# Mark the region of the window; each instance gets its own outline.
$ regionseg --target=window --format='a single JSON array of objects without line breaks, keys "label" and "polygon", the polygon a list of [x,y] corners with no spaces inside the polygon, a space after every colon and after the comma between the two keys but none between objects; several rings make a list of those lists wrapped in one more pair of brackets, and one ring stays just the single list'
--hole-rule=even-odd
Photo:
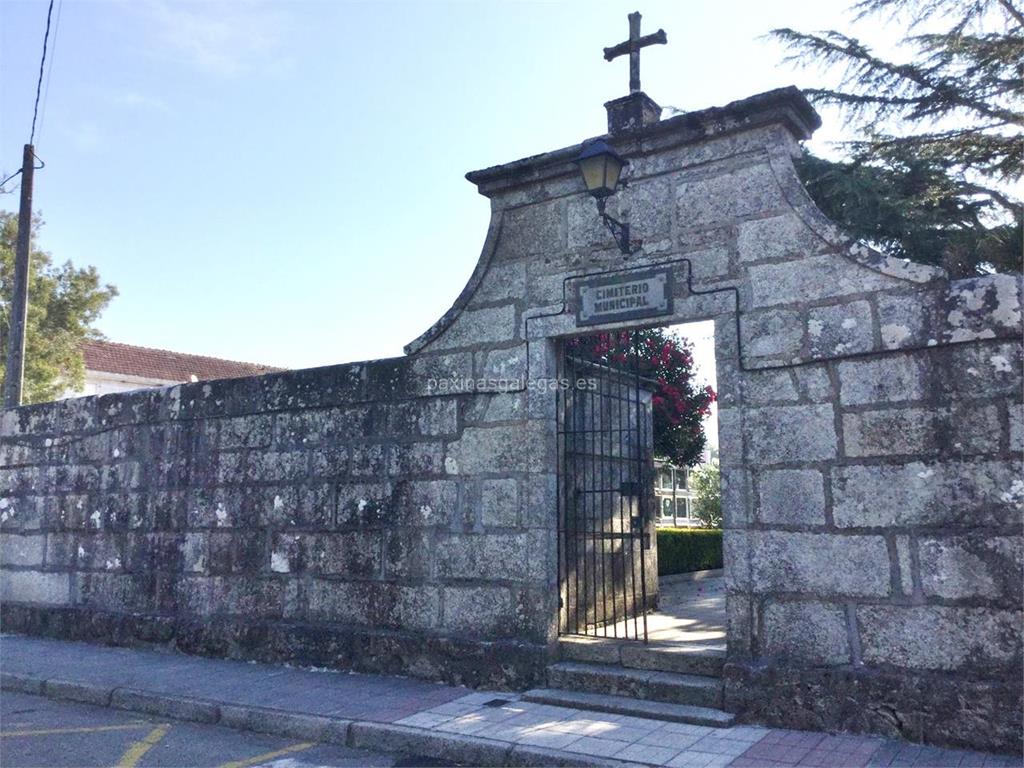
[{"label": "window", "polygon": [[661,500],[661,513],[662,517],[669,518],[673,517],[673,502],[671,498],[663,497]]},{"label": "window", "polygon": [[689,499],[684,497],[676,499],[676,515],[683,518],[689,518]]},{"label": "window", "polygon": [[659,487],[664,490],[669,491],[673,489],[672,469],[669,467],[663,467],[659,472]]},{"label": "window", "polygon": [[679,485],[679,489],[688,489],[689,485],[688,484],[689,468],[681,468],[677,474],[677,478]]}]

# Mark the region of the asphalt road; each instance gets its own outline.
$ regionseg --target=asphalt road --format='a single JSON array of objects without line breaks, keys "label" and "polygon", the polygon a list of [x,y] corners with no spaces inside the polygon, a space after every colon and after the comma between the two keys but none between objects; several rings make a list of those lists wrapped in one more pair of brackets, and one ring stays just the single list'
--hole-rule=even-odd
[{"label": "asphalt road", "polygon": [[218,726],[164,720],[96,706],[56,701],[36,696],[5,692],[0,698],[0,764],[5,768],[86,768],[115,766],[119,768],[248,768],[258,766],[277,768],[310,768],[314,766],[434,766],[451,765],[427,758],[382,754],[333,745],[302,742],[292,739],[240,731]]}]

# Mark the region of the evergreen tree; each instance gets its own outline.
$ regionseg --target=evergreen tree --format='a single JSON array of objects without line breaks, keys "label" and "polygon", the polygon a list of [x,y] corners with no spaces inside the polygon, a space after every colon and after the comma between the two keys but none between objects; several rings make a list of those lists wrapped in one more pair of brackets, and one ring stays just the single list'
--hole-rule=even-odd
[{"label": "evergreen tree", "polygon": [[835,30],[813,35],[786,28],[772,32],[792,50],[790,59],[805,65],[843,66],[844,74],[837,86],[807,89],[806,93],[816,104],[838,106],[861,136],[846,144],[848,159],[837,163],[806,153],[798,166],[810,194],[822,210],[854,237],[868,241],[890,255],[943,266],[956,276],[1021,269],[1022,203],[1010,188],[1021,179],[1024,118],[1024,14],[1012,0],[863,0],[853,6],[858,19],[874,15],[906,26],[904,42],[916,52],[909,62],[891,62],[875,54],[866,43]]}]

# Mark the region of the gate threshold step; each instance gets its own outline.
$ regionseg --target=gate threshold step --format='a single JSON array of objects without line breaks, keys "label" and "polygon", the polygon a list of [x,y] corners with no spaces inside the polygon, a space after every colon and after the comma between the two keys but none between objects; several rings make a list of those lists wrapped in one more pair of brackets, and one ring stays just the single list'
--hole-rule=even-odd
[{"label": "gate threshold step", "polygon": [[522,700],[590,711],[631,716],[643,718],[716,727],[727,727],[733,725],[736,717],[732,714],[721,710],[704,707],[643,700],[626,697],[547,688],[530,690],[521,695]]},{"label": "gate threshold step", "polygon": [[721,679],[715,677],[630,668],[624,666],[561,661],[547,666],[547,687],[554,689],[633,698],[638,700],[714,708],[722,706],[723,684]]},{"label": "gate threshold step", "polygon": [[634,640],[624,640],[609,638],[574,636],[561,636],[559,640],[560,660],[567,661],[612,664],[631,668],[720,677],[726,657],[725,643],[706,642],[694,643],[655,642],[644,644]]}]

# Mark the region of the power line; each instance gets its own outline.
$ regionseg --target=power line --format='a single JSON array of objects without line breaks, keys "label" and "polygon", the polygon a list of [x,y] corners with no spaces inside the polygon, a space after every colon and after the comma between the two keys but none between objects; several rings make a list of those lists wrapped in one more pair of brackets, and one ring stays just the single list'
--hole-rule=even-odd
[{"label": "power line", "polygon": [[0,190],[2,190],[3,185],[17,176],[22,173],[22,169],[18,169],[18,170],[8,176],[0,182]]},{"label": "power line", "polygon": [[33,146],[37,120],[45,66],[47,46],[50,30],[51,20],[54,2],[50,0],[48,8],[46,28],[45,30],[42,53],[37,84],[31,132],[29,144]]},{"label": "power line", "polygon": [[45,124],[49,88],[59,37],[59,32],[62,15],[63,0],[58,0],[56,18],[53,28],[53,42],[50,49],[49,63],[46,69],[45,83],[42,96],[42,107],[40,111],[39,122],[39,133],[41,133]]}]

